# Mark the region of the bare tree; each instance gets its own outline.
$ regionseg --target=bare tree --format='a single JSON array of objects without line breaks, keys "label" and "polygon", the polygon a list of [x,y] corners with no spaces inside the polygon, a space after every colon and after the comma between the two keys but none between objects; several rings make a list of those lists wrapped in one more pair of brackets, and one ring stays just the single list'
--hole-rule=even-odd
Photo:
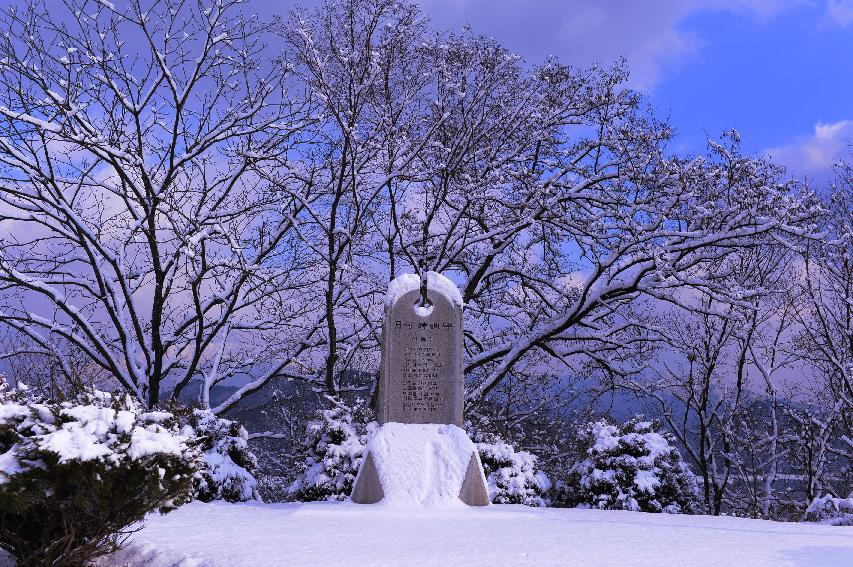
[{"label": "bare tree", "polygon": [[342,383],[342,377],[353,371],[374,374],[378,361],[380,298],[388,279],[388,270],[396,270],[392,253],[389,266],[382,254],[383,242],[390,242],[385,226],[393,202],[389,199],[400,179],[412,174],[415,161],[431,138],[416,131],[422,127],[410,105],[417,100],[425,81],[415,41],[425,29],[415,6],[387,0],[363,2],[334,2],[309,15],[296,10],[280,32],[300,88],[304,89],[311,111],[322,118],[302,130],[303,145],[299,159],[281,163],[267,178],[285,195],[305,208],[298,223],[298,236],[311,253],[317,269],[312,272],[312,287],[321,304],[323,351],[315,353],[314,363],[303,378],[332,396],[366,386]]},{"label": "bare tree", "polygon": [[821,238],[803,239],[797,247],[803,267],[800,290],[804,302],[796,314],[800,329],[798,348],[802,361],[816,370],[819,381],[815,392],[816,400],[800,411],[792,413],[792,418],[798,422],[803,436],[801,440],[802,459],[808,481],[806,491],[810,497],[815,497],[824,480],[828,460],[834,455],[849,464],[853,456],[853,264],[850,251],[853,244],[853,165],[841,164],[827,200],[827,211],[820,224]]},{"label": "bare tree", "polygon": [[655,402],[665,422],[686,452],[687,457],[702,480],[703,499],[709,514],[720,515],[734,473],[732,424],[745,386],[742,381],[732,379],[730,370],[735,367],[736,354],[732,348],[736,330],[740,322],[731,305],[719,303],[705,297],[700,302],[694,315],[680,311],[668,316],[665,324],[670,330],[665,336],[665,347],[653,368],[653,377],[643,380],[628,379],[619,381],[620,386]]},{"label": "bare tree", "polygon": [[762,293],[753,297],[742,328],[735,340],[738,357],[737,371],[738,383],[745,382],[747,400],[738,409],[732,425],[736,448],[733,459],[737,472],[732,494],[733,509],[753,517],[780,518],[777,508],[791,507],[792,502],[784,497],[791,491],[789,457],[793,435],[786,412],[795,401],[794,391],[781,378],[786,374],[801,372],[802,368],[793,340],[796,334],[797,286],[798,271],[794,269],[795,257],[787,247],[769,244],[753,251],[756,259],[755,283]]},{"label": "bare tree", "polygon": [[[164,386],[170,386],[175,397],[195,378],[203,378],[207,388],[230,375],[248,372],[251,377],[238,396],[255,390],[271,377],[285,370],[312,342],[317,322],[303,317],[300,274],[304,268],[299,247],[292,244],[293,220],[304,204],[271,191],[258,171],[294,148],[294,135],[305,118],[285,90],[286,68],[278,58],[263,62],[265,26],[239,12],[238,2],[196,3],[167,0],[133,1],[122,11],[109,3],[71,0],[60,9],[36,1],[4,12],[0,42],[0,110],[2,182],[0,219],[4,232],[0,259],[1,323],[27,336],[43,354],[53,356],[67,375],[73,372],[56,344],[67,341],[141,400],[153,406],[162,400]],[[287,329],[292,340],[273,356],[261,337]],[[222,412],[236,401],[230,400],[216,409]]]},{"label": "bare tree", "polygon": [[292,195],[311,195],[309,225],[299,233],[319,261],[325,299],[326,339],[322,387],[333,393],[341,386],[334,381],[354,361],[376,347],[381,306],[375,290],[401,271],[441,271],[458,281],[466,304],[466,372],[468,404],[475,407],[497,392],[506,379],[536,380],[557,366],[562,374],[601,370],[627,375],[638,368],[630,362],[642,342],[657,333],[637,301],[680,303],[687,288],[712,298],[743,303],[744,289],[734,294],[708,266],[773,231],[785,232],[813,214],[788,194],[780,169],[738,153],[736,134],[725,144],[713,144],[708,159],[678,159],[667,155],[668,127],[647,114],[638,95],[625,88],[626,66],[577,70],[553,60],[532,67],[494,41],[465,30],[458,34],[425,32],[413,6],[376,0],[335,0],[311,14],[294,14],[294,24],[282,30],[297,74],[323,119],[311,127],[311,149],[297,166],[276,172],[278,184]]},{"label": "bare tree", "polygon": [[70,395],[81,393],[86,386],[94,386],[104,388],[114,386],[110,375],[94,365],[89,357],[68,342],[59,342],[53,345],[53,353],[62,353],[61,359],[54,354],[47,354],[40,346],[19,333],[7,330],[0,339],[0,363],[4,368],[0,375],[0,379],[14,386],[26,387],[45,399],[58,400]]},{"label": "bare tree", "polygon": [[686,309],[681,307],[667,316],[661,341],[662,346],[652,366],[651,379],[623,380],[617,384],[654,402],[671,431],[675,434],[702,480],[705,502],[709,513],[734,512],[767,518],[777,501],[775,493],[784,457],[789,450],[790,432],[785,431],[783,424],[785,401],[780,395],[779,376],[796,364],[799,359],[793,348],[796,274],[792,272],[793,257],[788,248],[775,243],[770,234],[755,239],[754,246],[743,248],[712,266],[718,276],[727,278],[731,296],[725,301],[702,295]]},{"label": "bare tree", "polygon": [[118,11],[107,4],[80,0],[60,19],[38,5],[7,13],[2,44],[4,190],[0,220],[9,231],[0,259],[1,323],[26,335],[45,353],[55,354],[56,336],[72,343],[120,383],[153,406],[162,398],[161,384],[171,385],[176,396],[195,378],[206,392],[223,378],[242,377],[240,389],[214,409],[223,412],[276,377],[295,378],[328,395],[370,389],[376,366],[383,291],[389,279],[404,271],[442,271],[459,284],[466,304],[466,381],[469,406],[507,402],[504,415],[513,421],[556,400],[566,375],[588,378],[603,373],[629,378],[643,368],[648,341],[663,336],[647,306],[665,303],[691,310],[702,304],[746,306],[750,291],[712,268],[767,235],[802,234],[799,224],[814,214],[789,192],[779,169],[740,153],[735,133],[702,158],[681,159],[668,154],[669,128],[649,114],[640,96],[625,87],[626,65],[575,69],[554,60],[531,66],[493,40],[463,29],[460,33],[430,33],[416,6],[389,0],[331,0],[313,12],[295,12],[287,22],[272,24],[284,47],[284,59],[268,58],[262,42],[266,29],[229,2],[210,6],[160,0]]},{"label": "bare tree", "polygon": [[805,505],[826,492],[838,497],[846,497],[853,488],[850,472],[851,459],[849,445],[849,429],[845,432],[846,425],[843,413],[843,404],[838,400],[820,398],[816,401],[786,410],[791,422],[791,438],[788,444],[790,453],[789,464],[798,476]]}]

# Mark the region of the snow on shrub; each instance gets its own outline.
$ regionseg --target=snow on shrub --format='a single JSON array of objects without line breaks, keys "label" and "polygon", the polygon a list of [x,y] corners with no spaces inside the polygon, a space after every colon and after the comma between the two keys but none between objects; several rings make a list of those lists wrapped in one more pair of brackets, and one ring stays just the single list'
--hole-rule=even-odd
[{"label": "snow on shrub", "polygon": [[350,494],[364,456],[367,435],[375,428],[375,423],[365,425],[363,420],[354,420],[353,409],[337,401],[335,407],[318,411],[316,419],[310,421],[306,428],[306,437],[303,444],[307,453],[299,474],[288,490],[291,500],[304,501],[331,500],[346,500]]},{"label": "snow on shrub", "polygon": [[129,534],[128,526],[142,520],[148,512],[155,510],[166,513],[189,500],[196,455],[186,437],[179,432],[176,418],[170,412],[146,411],[130,396],[89,390],[64,402],[49,402],[32,397],[24,388],[12,389],[0,384],[0,547],[12,553],[21,565],[80,565],[119,548]]},{"label": "snow on shrub", "polygon": [[822,497],[815,498],[810,504],[806,510],[805,519],[812,522],[818,522],[831,525],[840,526],[853,526],[853,493],[846,500],[827,494]]},{"label": "snow on shrub", "polygon": [[529,506],[544,507],[549,505],[549,501],[545,496],[551,487],[551,482],[545,474],[536,468],[537,456],[525,451],[517,451],[509,444],[498,439],[491,443],[476,443],[487,480],[490,502],[498,504],[523,504]]},{"label": "snow on shrub", "polygon": [[209,410],[195,408],[190,415],[190,424],[201,452],[193,480],[193,495],[195,499],[205,502],[220,500],[235,502],[258,500],[257,482],[254,475],[257,468],[257,459],[248,447],[248,433],[240,423],[218,417]]},{"label": "snow on shrub", "polygon": [[602,421],[588,424],[581,432],[582,443],[585,448],[586,458],[572,466],[563,489],[568,504],[574,506],[652,512],[695,513],[699,503],[695,478],[683,461],[669,434],[662,430],[659,422],[645,420],[639,415],[621,426]]}]

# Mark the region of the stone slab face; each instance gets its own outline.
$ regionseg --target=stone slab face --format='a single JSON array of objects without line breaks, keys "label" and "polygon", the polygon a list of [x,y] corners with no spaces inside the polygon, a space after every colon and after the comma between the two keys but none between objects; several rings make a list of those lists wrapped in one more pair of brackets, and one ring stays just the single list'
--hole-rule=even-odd
[{"label": "stone slab face", "polygon": [[462,309],[436,290],[427,290],[427,297],[432,303],[431,308],[419,308],[420,290],[412,290],[404,294],[386,309],[383,325],[382,342],[382,362],[380,370],[378,417],[380,423],[392,422],[422,424],[426,423],[463,425]]}]

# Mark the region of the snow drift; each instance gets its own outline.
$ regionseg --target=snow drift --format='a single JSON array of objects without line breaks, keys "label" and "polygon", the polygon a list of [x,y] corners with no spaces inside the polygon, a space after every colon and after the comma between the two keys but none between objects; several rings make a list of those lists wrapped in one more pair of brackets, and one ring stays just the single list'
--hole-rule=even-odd
[{"label": "snow drift", "polygon": [[[461,428],[451,424],[412,424],[386,423],[379,428],[368,444],[367,451],[373,461],[383,492],[382,505],[394,508],[422,507],[427,508],[453,508],[466,506],[459,498],[471,459],[478,459],[476,447]],[[480,472],[480,481],[485,487],[485,480]],[[366,467],[362,467],[359,476],[365,474]],[[356,479],[357,486],[360,479]]]}]

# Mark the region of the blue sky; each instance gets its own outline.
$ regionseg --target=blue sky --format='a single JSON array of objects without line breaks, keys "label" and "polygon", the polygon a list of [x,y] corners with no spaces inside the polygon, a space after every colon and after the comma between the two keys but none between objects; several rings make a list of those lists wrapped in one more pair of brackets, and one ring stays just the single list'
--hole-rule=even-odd
[{"label": "blue sky", "polygon": [[764,151],[803,174],[818,174],[846,151],[845,142],[853,139],[853,22],[837,22],[827,18],[825,12],[814,4],[795,6],[771,17],[759,18],[733,13],[696,14],[683,21],[682,28],[703,42],[681,61],[662,70],[659,82],[651,88],[650,96],[660,110],[669,112],[681,135],[679,142],[689,148],[701,143],[705,129],[712,133],[732,126],[741,131],[745,145],[750,151]]},{"label": "blue sky", "polygon": [[[580,66],[596,62],[609,63],[624,54],[632,70],[632,86],[646,93],[650,102],[662,116],[669,116],[678,134],[673,149],[682,152],[703,152],[706,134],[715,137],[724,129],[734,127],[740,131],[746,151],[767,153],[799,176],[807,175],[819,182],[828,178],[832,163],[853,152],[848,143],[853,142],[853,0],[605,0],[597,2],[578,0],[420,0],[421,7],[436,28],[459,29],[467,22],[479,33],[492,36],[534,63],[553,53],[565,62]],[[283,11],[293,3],[259,0],[263,11]]]}]

